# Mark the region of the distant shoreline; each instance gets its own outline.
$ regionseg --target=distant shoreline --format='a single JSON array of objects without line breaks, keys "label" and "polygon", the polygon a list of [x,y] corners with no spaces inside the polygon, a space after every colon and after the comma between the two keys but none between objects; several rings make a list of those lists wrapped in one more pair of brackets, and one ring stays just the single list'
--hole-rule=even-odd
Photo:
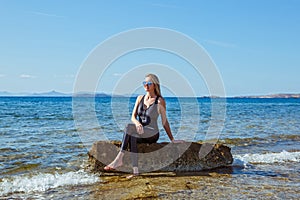
[{"label": "distant shoreline", "polygon": [[[16,93],[4,92],[0,92],[0,97],[128,97],[134,97],[138,96],[137,94],[127,95],[114,95],[103,93],[80,93],[76,94],[68,93],[62,93],[54,91],[50,91],[52,92],[40,93]],[[280,98],[282,99],[287,98],[285,99],[292,98],[300,98],[300,93],[281,93],[277,94],[260,95],[230,96],[225,97],[213,96],[199,96],[195,98],[214,98],[212,99],[219,98],[241,98],[265,99]],[[177,98],[191,98],[192,97],[185,96],[180,96]],[[172,96],[164,96],[168,98],[171,97],[172,99]]]},{"label": "distant shoreline", "polygon": [[237,96],[233,98],[266,98],[264,99],[269,98],[300,98],[300,94],[289,94],[279,93],[281,94],[277,94],[263,95],[259,95],[243,96]]}]

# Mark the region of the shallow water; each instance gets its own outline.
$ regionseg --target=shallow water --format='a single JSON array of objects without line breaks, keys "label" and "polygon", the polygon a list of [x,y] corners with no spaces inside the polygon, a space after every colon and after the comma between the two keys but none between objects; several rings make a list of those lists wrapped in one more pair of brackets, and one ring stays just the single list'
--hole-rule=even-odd
[{"label": "shallow water", "polygon": [[[245,199],[252,198],[275,199],[299,199],[300,177],[300,99],[226,99],[226,114],[223,128],[218,141],[231,147],[234,158],[233,168],[219,170],[214,172],[192,173],[183,175],[145,174],[132,180],[128,180],[122,175],[93,174],[85,170],[89,145],[100,138],[112,140],[121,140],[124,126],[128,123],[131,110],[134,102],[134,98],[110,98],[82,99],[83,102],[92,100],[96,104],[88,109],[82,109],[84,118],[89,109],[94,110],[98,124],[91,123],[89,118],[82,121],[87,123],[83,128],[75,125],[73,110],[72,98],[66,97],[0,97],[0,198],[65,199],[85,199],[151,197],[166,199],[182,198],[209,199]],[[205,140],[211,118],[211,102],[209,98],[195,99],[187,98],[166,98],[168,118],[174,134],[178,139],[187,138],[194,141]],[[166,135],[160,126],[161,136],[159,142],[168,141]]]}]

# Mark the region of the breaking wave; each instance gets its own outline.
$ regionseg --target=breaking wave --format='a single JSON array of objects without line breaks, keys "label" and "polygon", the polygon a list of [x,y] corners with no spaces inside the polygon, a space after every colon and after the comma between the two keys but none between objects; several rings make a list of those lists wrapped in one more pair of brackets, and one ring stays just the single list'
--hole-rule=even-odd
[{"label": "breaking wave", "polygon": [[300,162],[300,152],[291,152],[283,151],[279,153],[275,153],[257,154],[253,154],[235,155],[233,156],[236,164],[237,163],[243,162],[245,164],[249,164],[247,163],[254,164],[270,164],[277,163],[296,162]]},{"label": "breaking wave", "polygon": [[63,174],[55,173],[56,174],[42,173],[32,176],[24,175],[18,176],[0,179],[0,196],[16,192],[20,193],[41,192],[45,191],[49,189],[65,186],[85,185],[92,184],[100,181],[96,175],[90,174],[81,170],[74,172],[68,172]]}]

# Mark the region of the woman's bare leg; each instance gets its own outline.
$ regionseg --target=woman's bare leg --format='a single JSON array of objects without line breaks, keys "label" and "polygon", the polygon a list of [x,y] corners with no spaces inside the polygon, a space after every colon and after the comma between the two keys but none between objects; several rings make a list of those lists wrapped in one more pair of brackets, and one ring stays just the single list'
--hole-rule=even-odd
[{"label": "woman's bare leg", "polygon": [[133,167],[133,174],[130,175],[125,178],[130,179],[134,177],[139,175],[138,167]]},{"label": "woman's bare leg", "polygon": [[110,170],[115,169],[123,165],[123,162],[124,152],[120,151],[114,160],[115,161],[113,161],[103,169],[107,170]]}]

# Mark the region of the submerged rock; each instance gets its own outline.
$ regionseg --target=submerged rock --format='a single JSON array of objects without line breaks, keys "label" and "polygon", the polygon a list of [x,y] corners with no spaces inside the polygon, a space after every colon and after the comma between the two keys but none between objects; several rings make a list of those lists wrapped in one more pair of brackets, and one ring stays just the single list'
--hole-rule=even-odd
[{"label": "submerged rock", "polygon": [[[193,172],[222,167],[232,164],[233,160],[230,147],[220,144],[216,144],[192,142],[187,142],[183,143],[164,143],[142,144],[138,144],[138,163],[140,172],[160,171],[165,172]],[[89,168],[95,172],[103,172],[106,165],[113,161],[119,151],[121,142],[117,141],[105,142],[107,141],[98,141],[93,144],[92,149],[88,152],[89,160]],[[136,155],[126,151],[125,154],[122,167],[116,169],[121,172],[132,172],[131,158]]]}]

